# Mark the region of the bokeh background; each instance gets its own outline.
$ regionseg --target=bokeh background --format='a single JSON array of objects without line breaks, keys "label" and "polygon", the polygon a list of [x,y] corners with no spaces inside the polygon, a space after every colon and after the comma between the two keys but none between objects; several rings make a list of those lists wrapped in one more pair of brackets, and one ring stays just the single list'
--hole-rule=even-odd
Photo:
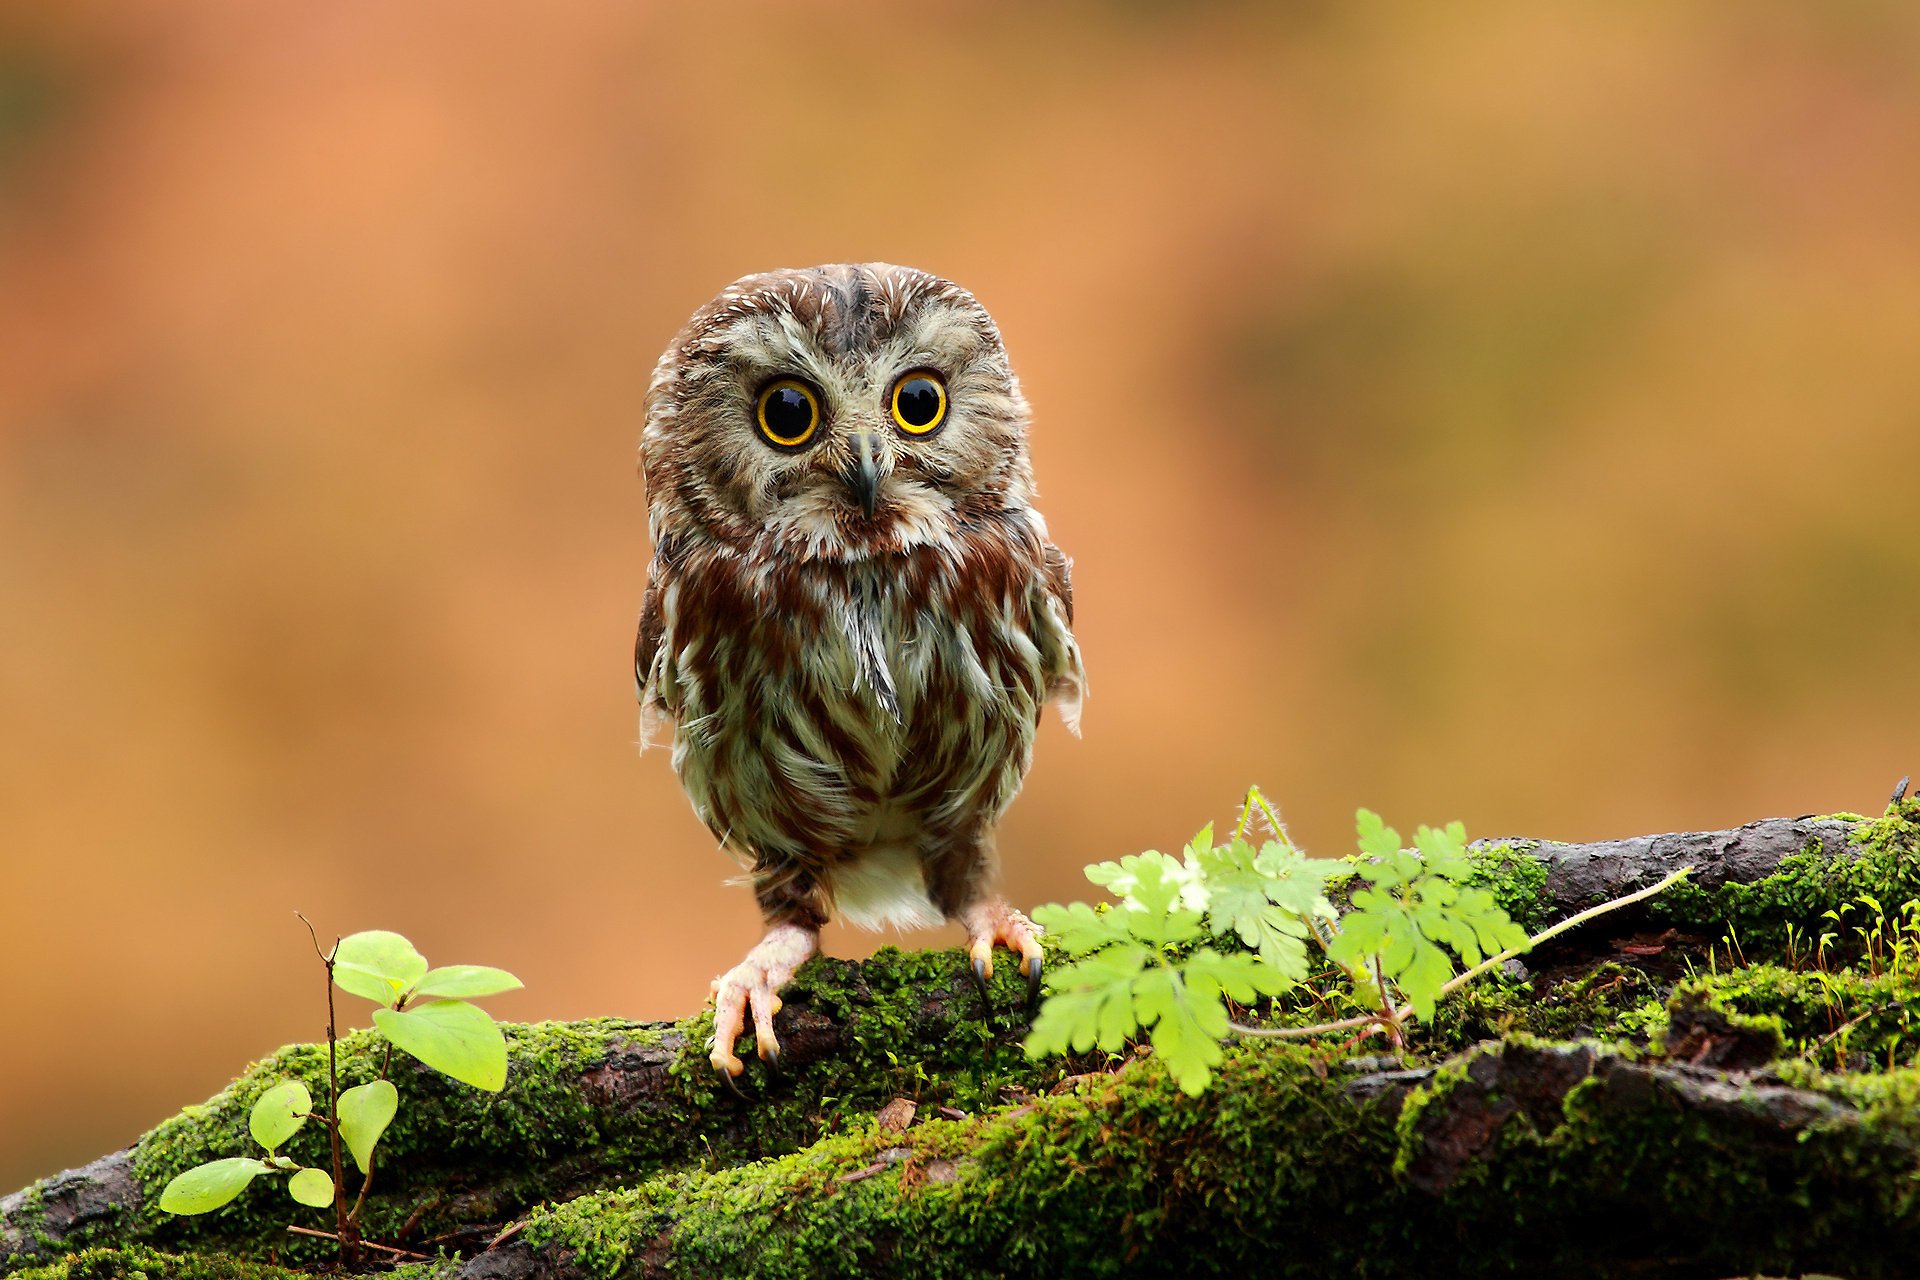
[{"label": "bokeh background", "polygon": [[[921,265],[966,283],[998,315],[1032,401],[1044,511],[1077,564],[1080,626],[1093,686],[1081,742],[1050,721],[1002,842],[1017,903],[1086,895],[1084,862],[1180,840],[1259,780],[1311,848],[1338,852],[1361,802],[1404,824],[1462,818],[1474,833],[1590,838],[1877,805],[1920,756],[1920,8],[1901,0],[1442,6],[1425,3],[716,4],[79,0],[5,7],[0,50],[0,1190],[114,1148],[281,1042],[321,1032],[320,976],[295,908],[330,933],[394,927],[436,959],[510,966],[528,987],[493,1004],[511,1018],[684,1015],[757,935],[752,903],[681,798],[664,752],[638,757],[628,649],[648,552],[633,453],[650,365],[686,314],[734,276],[771,266],[875,258]],[[882,940],[833,929],[828,949],[858,955]]]}]

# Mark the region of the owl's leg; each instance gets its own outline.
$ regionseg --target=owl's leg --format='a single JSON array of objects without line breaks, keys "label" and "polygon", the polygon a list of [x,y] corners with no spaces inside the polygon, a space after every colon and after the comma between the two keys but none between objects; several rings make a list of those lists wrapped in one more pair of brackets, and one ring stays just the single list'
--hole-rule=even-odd
[{"label": "owl's leg", "polygon": [[777,1071],[781,1052],[772,1021],[783,1005],[778,993],[805,961],[817,953],[819,930],[826,920],[823,897],[809,877],[788,874],[757,879],[755,887],[768,927],[763,937],[740,963],[714,980],[715,1029],[709,1052],[712,1065],[731,1079],[744,1072],[744,1064],[733,1050],[751,1012],[758,1056]]},{"label": "owl's leg", "polygon": [[818,950],[818,931],[791,923],[773,924],[741,963],[714,980],[711,990],[716,1012],[710,1060],[715,1068],[734,1078],[744,1072],[744,1064],[734,1052],[734,1044],[743,1030],[749,1009],[753,1020],[758,1057],[777,1068],[781,1051],[771,1022],[783,1005],[777,992],[791,979],[796,969]]},{"label": "owl's leg", "polygon": [[984,992],[986,980],[992,975],[994,945],[1001,945],[1020,955],[1020,969],[1027,979],[1027,1009],[1030,1016],[1037,1006],[1041,987],[1043,955],[1038,939],[1040,931],[1024,914],[1012,908],[1001,898],[995,897],[964,906],[956,915],[966,932],[972,969]]},{"label": "owl's leg", "polygon": [[1037,1007],[1042,979],[1042,952],[1038,940],[1040,929],[993,891],[993,832],[985,825],[975,825],[929,845],[921,861],[929,899],[948,919],[959,923],[966,932],[973,976],[990,1011],[986,982],[992,974],[994,945],[1003,945],[1020,956],[1021,971],[1028,978],[1028,1015]]}]

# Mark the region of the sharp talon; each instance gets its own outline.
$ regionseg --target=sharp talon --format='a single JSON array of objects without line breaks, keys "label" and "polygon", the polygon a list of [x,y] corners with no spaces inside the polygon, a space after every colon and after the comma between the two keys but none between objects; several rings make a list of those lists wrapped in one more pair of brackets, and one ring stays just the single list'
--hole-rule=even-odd
[{"label": "sharp talon", "polygon": [[984,1009],[984,1016],[990,1020],[992,1012],[992,1001],[986,975],[985,963],[976,957],[969,967],[969,973],[980,996]]},{"label": "sharp talon", "polygon": [[1040,957],[1036,955],[1030,958],[1027,975],[1026,1015],[1030,1019],[1037,1013],[1042,987],[1042,965]]},{"label": "sharp talon", "polygon": [[777,1083],[782,1082],[786,1079],[786,1074],[783,1064],[783,1055],[781,1049],[776,1045],[761,1054],[770,1081]]},{"label": "sharp talon", "polygon": [[724,1069],[718,1069],[718,1074],[735,1097],[743,1101],[747,1100],[746,1096],[733,1075]]}]

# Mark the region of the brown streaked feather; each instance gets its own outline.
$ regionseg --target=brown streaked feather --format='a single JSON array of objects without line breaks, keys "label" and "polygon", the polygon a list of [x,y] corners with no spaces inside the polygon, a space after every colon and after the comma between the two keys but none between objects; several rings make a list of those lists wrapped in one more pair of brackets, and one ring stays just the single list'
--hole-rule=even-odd
[{"label": "brown streaked feather", "polygon": [[1045,574],[1048,587],[1056,598],[1061,601],[1067,623],[1071,625],[1074,620],[1074,599],[1071,573],[1072,561],[1056,546],[1049,541],[1044,547]]},{"label": "brown streaked feather", "polygon": [[[817,926],[834,907],[844,916],[904,855],[925,907],[950,918],[991,891],[994,826],[1019,790],[1030,764],[1039,713],[1052,700],[1073,724],[1085,683],[1074,635],[1071,569],[1034,508],[1025,403],[992,320],[966,290],[920,271],[868,263],[744,277],[695,314],[665,353],[649,387],[642,453],[655,549],[635,644],[644,715],[673,719],[673,764],[697,812],[725,848],[746,864],[766,918]],[[802,449],[772,450],[753,425],[753,396],[772,376],[804,377],[821,393],[820,439]],[[936,369],[947,381],[951,420],[923,440],[894,429],[883,408],[887,389],[905,369]],[[888,469],[870,514],[844,488],[853,436],[882,440]],[[894,919],[919,920],[909,904]]]},{"label": "brown streaked feather", "polygon": [[649,571],[638,622],[634,654],[634,665],[637,695],[644,704],[649,696],[650,675],[656,663],[664,630],[664,621],[661,613],[660,588],[656,576]]}]

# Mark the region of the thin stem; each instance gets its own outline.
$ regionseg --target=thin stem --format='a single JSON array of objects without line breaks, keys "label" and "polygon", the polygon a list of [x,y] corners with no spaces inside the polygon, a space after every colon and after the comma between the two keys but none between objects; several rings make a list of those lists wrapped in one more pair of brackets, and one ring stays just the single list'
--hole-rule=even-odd
[{"label": "thin stem", "polygon": [[[1457,990],[1483,973],[1558,935],[1597,917],[1656,895],[1690,874],[1693,868],[1688,865],[1672,873],[1654,885],[1585,910],[1531,937],[1519,947],[1508,949],[1487,959],[1444,984],[1436,994],[1436,1001]],[[1333,1022],[1301,1027],[1266,1028],[1237,1023],[1228,1024],[1236,1034],[1279,1039],[1300,1039],[1346,1030],[1372,1023],[1394,1028],[1414,1012],[1411,1003],[1396,1011],[1391,1010]]]},{"label": "thin stem", "polygon": [[1802,1056],[1812,1060],[1817,1060],[1817,1056],[1826,1046],[1864,1020],[1868,1018],[1888,1011],[1897,1006],[1891,1005],[1884,1005],[1869,1009],[1845,1021],[1804,1052]]},{"label": "thin stem", "polygon": [[1672,873],[1654,885],[1585,910],[1531,937],[1519,947],[1509,949],[1489,958],[1443,985],[1437,995],[1443,997],[1464,985],[1475,977],[1531,949],[1537,945],[1599,916],[1657,895],[1690,874],[1692,866],[1685,866]]},{"label": "thin stem", "polygon": [[1263,794],[1254,788],[1251,793],[1277,841],[1292,851],[1296,851],[1277,813]]},{"label": "thin stem", "polygon": [[[357,1241],[359,1247],[373,1249],[396,1256],[420,1260],[430,1260],[427,1255],[421,1254],[371,1241]],[[285,1229],[291,1233],[323,1239],[340,1239],[335,1234],[289,1224]]]},{"label": "thin stem", "polygon": [[321,959],[323,964],[327,964],[331,974],[331,961],[327,953],[321,949],[317,936],[317,932],[311,922],[303,913],[296,911],[295,915],[308,929],[316,953]]},{"label": "thin stem", "polygon": [[1299,1027],[1260,1027],[1230,1021],[1230,1029],[1240,1035],[1279,1039],[1304,1039],[1367,1026],[1377,1026],[1383,1022],[1381,1013],[1376,1012],[1336,1021]]},{"label": "thin stem", "polygon": [[1390,989],[1384,976],[1383,966],[1377,954],[1372,960],[1372,972],[1382,1004],[1380,1022],[1388,1034],[1396,1051],[1405,1045],[1400,1026],[1401,1020],[1406,1016],[1405,1012],[1396,1014],[1391,1001]]},{"label": "thin stem", "polygon": [[1244,840],[1250,827],[1256,799],[1259,794],[1257,786],[1250,786],[1242,808],[1242,812],[1235,831],[1235,841]]},{"label": "thin stem", "polygon": [[341,1266],[358,1264],[360,1254],[356,1232],[357,1213],[350,1215],[347,1207],[344,1188],[344,1170],[338,1113],[339,1092],[337,1066],[337,1023],[334,994],[334,954],[329,952],[322,957],[326,972],[329,1099],[327,1122],[330,1141],[337,1237],[339,1244]]},{"label": "thin stem", "polygon": [[[1236,830],[1235,840],[1244,840],[1251,828],[1253,815],[1257,811],[1265,818],[1277,842],[1290,852],[1299,853],[1299,849],[1292,842],[1273,807],[1257,786],[1250,786],[1243,806],[1241,818]],[[1311,913],[1299,916],[1306,924],[1324,954],[1332,945],[1334,929]]]}]

